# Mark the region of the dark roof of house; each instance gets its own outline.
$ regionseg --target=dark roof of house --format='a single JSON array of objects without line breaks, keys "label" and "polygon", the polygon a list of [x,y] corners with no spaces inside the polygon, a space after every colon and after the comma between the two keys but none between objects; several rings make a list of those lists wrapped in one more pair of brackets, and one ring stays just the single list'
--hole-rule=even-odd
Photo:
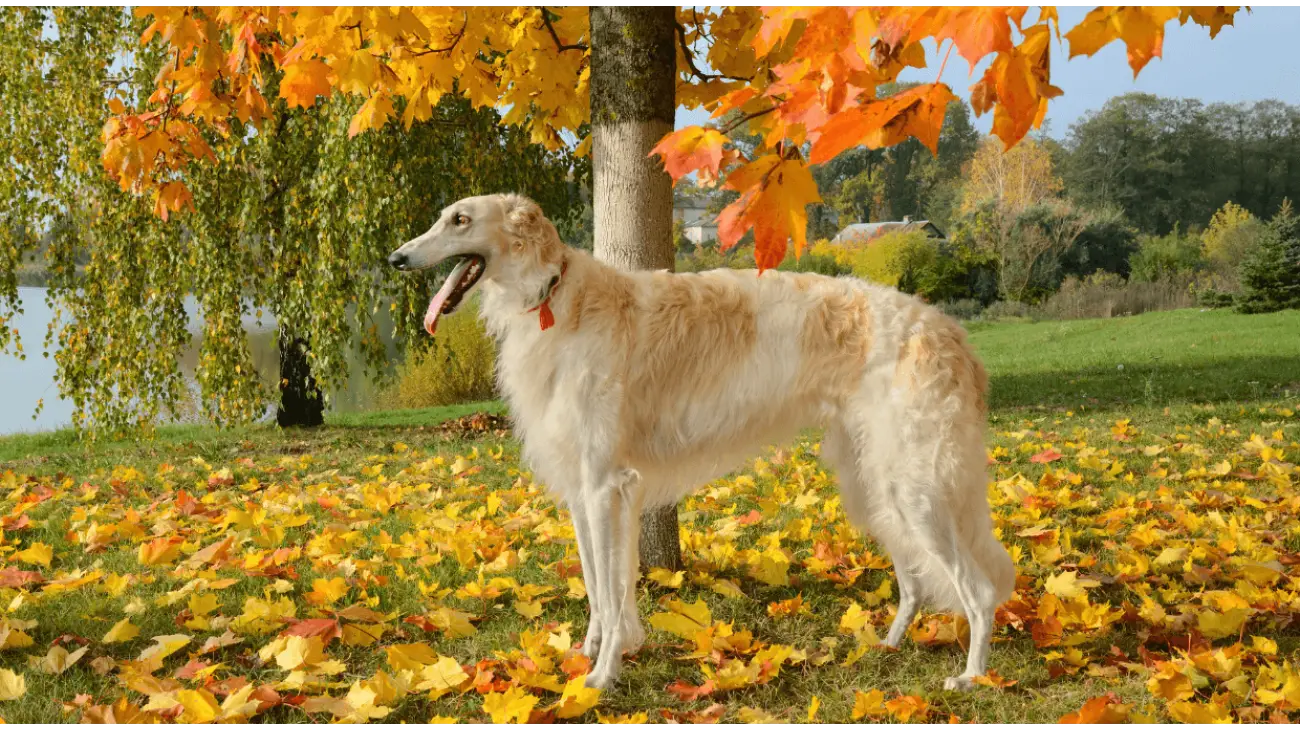
[{"label": "dark roof of house", "polygon": [[683,226],[687,228],[698,227],[716,227],[718,224],[716,218],[712,216],[706,215],[706,216],[683,222]]},{"label": "dark roof of house", "polygon": [[944,233],[928,220],[907,220],[903,221],[891,221],[871,223],[862,223],[852,224],[844,228],[831,239],[832,243],[842,243],[852,240],[870,240],[886,233],[898,232],[922,231],[939,238],[945,238]]}]

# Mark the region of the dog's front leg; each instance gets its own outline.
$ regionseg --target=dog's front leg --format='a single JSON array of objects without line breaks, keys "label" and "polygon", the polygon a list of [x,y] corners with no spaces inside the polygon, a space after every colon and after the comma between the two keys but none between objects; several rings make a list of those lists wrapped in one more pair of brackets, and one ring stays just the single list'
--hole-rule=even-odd
[{"label": "dog's front leg", "polygon": [[592,544],[593,525],[589,519],[589,506],[583,497],[572,501],[569,506],[573,522],[582,570],[583,579],[588,598],[589,612],[589,623],[580,653],[591,659],[593,666],[598,659],[603,637],[603,618],[601,609],[599,565],[594,556]]},{"label": "dog's front leg", "polygon": [[623,652],[629,639],[624,613],[627,601],[630,561],[635,559],[636,543],[628,544],[628,536],[635,536],[635,530],[629,525],[634,507],[639,501],[627,493],[639,478],[632,470],[613,470],[604,473],[586,496],[588,521],[592,528],[592,551],[598,574],[598,601],[601,613],[602,645],[596,664],[587,680],[587,686],[597,688],[612,688],[620,672]]}]

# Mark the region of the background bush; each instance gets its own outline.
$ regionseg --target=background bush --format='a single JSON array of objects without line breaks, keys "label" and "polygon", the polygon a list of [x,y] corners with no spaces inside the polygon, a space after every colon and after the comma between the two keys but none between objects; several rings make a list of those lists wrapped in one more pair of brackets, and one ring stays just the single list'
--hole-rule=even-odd
[{"label": "background bush", "polygon": [[495,346],[478,317],[478,296],[471,296],[455,314],[440,320],[432,345],[423,352],[412,351],[399,367],[394,383],[385,391],[383,399],[388,408],[422,408],[493,399],[496,394],[494,375]]}]

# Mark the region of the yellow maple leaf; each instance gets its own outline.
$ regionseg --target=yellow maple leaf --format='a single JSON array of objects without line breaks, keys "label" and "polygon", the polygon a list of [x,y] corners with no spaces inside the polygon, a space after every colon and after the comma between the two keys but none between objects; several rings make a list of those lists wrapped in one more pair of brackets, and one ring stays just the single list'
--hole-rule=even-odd
[{"label": "yellow maple leaf", "polygon": [[647,578],[657,583],[662,587],[675,589],[681,587],[684,581],[685,571],[670,571],[664,568],[652,568],[647,575]]},{"label": "yellow maple leaf", "polygon": [[386,648],[387,661],[394,670],[410,670],[416,672],[422,671],[424,667],[435,664],[441,658],[436,651],[426,643],[405,644],[393,645]]},{"label": "yellow maple leaf", "polygon": [[220,602],[216,595],[209,593],[202,593],[200,594],[192,594],[188,601],[188,606],[191,612],[196,616],[206,616],[220,608]]},{"label": "yellow maple leaf", "polygon": [[1251,636],[1251,642],[1252,650],[1258,653],[1270,655],[1275,655],[1278,651],[1278,645],[1273,639],[1261,636]]},{"label": "yellow maple leaf", "polygon": [[153,644],[145,648],[138,657],[138,661],[145,662],[157,662],[159,666],[163,660],[189,644],[191,636],[178,634],[176,635],[162,635],[153,637]]},{"label": "yellow maple leaf", "polygon": [[1229,708],[1217,702],[1193,702],[1182,701],[1169,703],[1166,708],[1170,716],[1182,723],[1210,724],[1231,723],[1231,713]]},{"label": "yellow maple leaf", "polygon": [[535,619],[543,613],[543,606],[541,600],[533,600],[529,601],[521,600],[517,600],[514,604],[514,610],[525,618],[530,620]]},{"label": "yellow maple leaf", "polygon": [[438,656],[436,661],[429,665],[423,667],[419,672],[419,681],[416,686],[416,690],[427,690],[431,699],[436,699],[456,688],[466,681],[469,677],[458,662],[450,657]]},{"label": "yellow maple leaf", "polygon": [[1084,595],[1087,588],[1097,587],[1101,583],[1093,579],[1079,578],[1077,571],[1067,571],[1048,578],[1044,583],[1044,591],[1062,598],[1074,598]]},{"label": "yellow maple leaf", "polygon": [[1216,639],[1239,635],[1242,627],[1249,618],[1249,609],[1235,608],[1221,613],[1208,610],[1197,614],[1197,626],[1201,633],[1210,638]]},{"label": "yellow maple leaf", "polygon": [[326,659],[323,640],[320,636],[312,636],[308,637],[296,636],[281,637],[284,641],[279,651],[275,652],[275,658],[277,665],[286,670],[291,671],[304,667],[318,664]]},{"label": "yellow maple leaf", "polygon": [[1195,693],[1191,680],[1180,669],[1174,662],[1161,662],[1156,665],[1156,670],[1148,680],[1147,687],[1151,694],[1169,701],[1183,700],[1192,697]]},{"label": "yellow maple leaf", "polygon": [[687,604],[678,600],[669,600],[668,605],[669,611],[651,615],[648,620],[653,627],[672,633],[686,640],[694,640],[696,633],[709,627],[712,623],[711,613],[706,603],[701,599],[692,604]]},{"label": "yellow maple leaf", "polygon": [[46,656],[38,658],[29,656],[29,664],[34,668],[44,673],[57,675],[61,674],[78,661],[87,653],[89,647],[84,646],[73,652],[69,652],[62,646],[50,646]]},{"label": "yellow maple leaf", "polygon": [[31,564],[38,564],[44,567],[49,567],[53,554],[51,546],[38,542],[32,544],[26,549],[15,554],[13,557],[20,561]]},{"label": "yellow maple leaf", "polygon": [[330,605],[336,602],[348,593],[349,587],[346,580],[340,576],[328,579],[315,579],[312,584],[313,590],[304,596],[309,602],[315,605]]},{"label": "yellow maple leaf", "polygon": [[444,606],[429,613],[428,617],[431,622],[449,638],[459,638],[473,635],[478,630],[469,620],[471,614]]},{"label": "yellow maple leaf", "polygon": [[0,669],[0,701],[10,701],[15,700],[23,696],[26,692],[26,684],[24,676],[16,673],[8,669]]},{"label": "yellow maple leaf", "polygon": [[141,544],[138,551],[138,562],[143,565],[166,565],[174,562],[181,552],[182,541],[178,539],[162,537]]},{"label": "yellow maple leaf", "polygon": [[877,689],[873,689],[868,692],[855,691],[855,699],[851,715],[852,719],[857,720],[867,716],[881,716],[887,714],[883,692]]},{"label": "yellow maple leaf", "polygon": [[615,714],[607,715],[597,711],[597,719],[600,724],[647,724],[649,719],[647,712],[639,712],[631,714]]},{"label": "yellow maple leaf", "polygon": [[759,708],[747,707],[741,707],[737,712],[737,718],[741,723],[754,724],[768,724],[779,723],[778,718],[770,713]]},{"label": "yellow maple leaf", "polygon": [[484,697],[483,710],[497,724],[526,722],[538,701],[537,697],[528,693],[519,687],[512,687],[506,693],[494,692],[489,693]]},{"label": "yellow maple leaf", "polygon": [[184,723],[209,723],[216,719],[221,713],[221,708],[212,694],[204,689],[193,690],[184,689],[176,691],[175,698],[184,709],[178,720]]},{"label": "yellow maple leaf", "polygon": [[249,683],[229,695],[222,702],[220,708],[220,719],[226,722],[247,720],[259,712],[262,704],[260,700],[252,697],[252,693],[257,689],[256,685]]},{"label": "yellow maple leaf", "polygon": [[817,695],[813,695],[811,699],[807,710],[806,721],[809,723],[813,723],[820,708],[820,701]]},{"label": "yellow maple leaf", "polygon": [[567,581],[568,589],[567,597],[577,600],[581,600],[586,598],[586,593],[585,584],[581,577],[575,576],[570,576]]},{"label": "yellow maple leaf", "polygon": [[565,684],[561,699],[553,706],[559,719],[566,719],[579,717],[595,706],[599,702],[600,690],[586,687],[587,674],[582,674],[571,679]]}]

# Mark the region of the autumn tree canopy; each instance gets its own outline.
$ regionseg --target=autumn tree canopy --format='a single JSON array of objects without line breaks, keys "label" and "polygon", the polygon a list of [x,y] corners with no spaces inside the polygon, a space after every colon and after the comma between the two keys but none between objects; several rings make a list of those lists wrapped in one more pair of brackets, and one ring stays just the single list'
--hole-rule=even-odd
[{"label": "autumn tree canopy", "polygon": [[[1124,42],[1134,75],[1160,53],[1169,22],[1206,27],[1212,37],[1235,18],[1237,7],[1099,7],[1072,29],[1061,29],[1055,9],[907,7],[873,8],[729,8],[678,10],[677,104],[711,111],[715,119],[738,112],[738,121],[721,128],[687,127],[665,137],[657,149],[674,179],[694,173],[702,183],[722,185],[740,193],[719,218],[722,244],[731,245],[752,228],[759,268],[778,265],[792,240],[797,253],[806,244],[806,205],[821,200],[808,166],[826,161],[854,146],[883,147],[914,137],[934,150],[953,89],[938,80],[880,99],[876,89],[897,80],[903,69],[947,64],[953,50],[973,66],[991,58],[986,71],[969,90],[976,114],[993,114],[993,131],[1008,149],[1044,120],[1049,100],[1064,92],[1050,83],[1053,42],[1063,39],[1069,57],[1091,55],[1112,42]],[[407,126],[428,118],[443,95],[459,94],[475,105],[503,109],[503,122],[527,124],[533,140],[554,148],[566,144],[589,119],[590,30],[586,8],[271,8],[141,8],[153,20],[141,40],[165,43],[169,61],[158,74],[156,89],[143,108],[127,109],[118,101],[104,131],[103,165],[124,189],[152,193],[159,216],[187,208],[192,197],[183,172],[193,160],[214,158],[200,131],[204,124],[223,130],[233,119],[258,124],[268,116],[267,62],[284,75],[275,92],[292,107],[307,107],[338,91],[364,99],[348,129],[353,136],[397,120]],[[748,155],[731,143],[730,133],[742,127],[762,140]]]}]

